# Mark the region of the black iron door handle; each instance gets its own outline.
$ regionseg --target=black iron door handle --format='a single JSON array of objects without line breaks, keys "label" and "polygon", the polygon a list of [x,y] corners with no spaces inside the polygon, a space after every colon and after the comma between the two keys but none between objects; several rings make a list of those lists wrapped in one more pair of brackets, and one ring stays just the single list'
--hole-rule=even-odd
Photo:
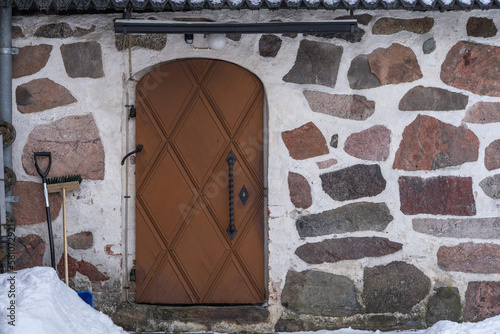
[{"label": "black iron door handle", "polygon": [[229,211],[230,223],[226,231],[231,239],[232,240],[236,234],[237,230],[234,224],[234,207],[233,184],[233,167],[237,159],[232,150],[231,150],[228,155],[228,156],[226,160],[228,164],[229,170]]},{"label": "black iron door handle", "polygon": [[126,154],[123,158],[121,162],[121,165],[124,165],[125,162],[128,157],[135,153],[141,152],[143,148],[143,145],[139,144],[140,145],[137,145],[136,149]]}]

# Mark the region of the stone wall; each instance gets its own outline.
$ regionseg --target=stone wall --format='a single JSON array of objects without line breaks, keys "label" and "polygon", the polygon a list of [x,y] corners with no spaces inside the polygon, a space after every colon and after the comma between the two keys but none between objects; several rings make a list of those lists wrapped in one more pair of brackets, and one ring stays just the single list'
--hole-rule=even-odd
[{"label": "stone wall", "polygon": [[[13,122],[17,131],[17,136],[13,149],[13,160],[18,182],[12,192],[21,198],[13,207],[18,226],[15,233],[20,237],[16,244],[18,252],[15,263],[17,269],[42,265],[50,266],[50,256],[43,190],[40,177],[33,164],[33,152],[48,151],[52,153],[52,164],[49,176],[81,174],[83,179],[80,190],[68,192],[66,197],[68,230],[69,275],[73,288],[93,291],[98,302],[104,288],[107,298],[121,299],[122,225],[122,194],[120,162],[122,152],[121,111],[123,97],[122,84],[122,64],[106,61],[107,53],[116,51],[114,45],[103,40],[102,30],[112,28],[111,22],[104,23],[100,18],[64,22],[58,17],[39,16],[34,18],[13,17],[13,44],[19,48],[19,54],[13,57]],[[61,193],[49,194],[53,225],[56,263],[60,276],[64,277],[63,261],[62,200]],[[94,32],[99,24],[101,32]],[[111,83],[117,89],[108,89]]]},{"label": "stone wall", "polygon": [[[80,190],[67,195],[72,285],[94,291],[98,306],[131,329],[151,330],[284,331],[331,329],[346,327],[374,329],[423,328],[443,319],[475,321],[500,314],[498,300],[500,293],[500,234],[499,230],[500,166],[500,77],[498,70],[500,47],[496,28],[500,23],[494,11],[412,13],[401,11],[377,11],[356,13],[361,28],[356,34],[302,35],[228,35],[226,47],[218,51],[207,49],[203,35],[195,35],[194,45],[185,44],[182,36],[134,36],[128,40],[112,32],[112,15],[57,17],[53,16],[15,17],[15,45],[21,53],[14,57],[14,123],[19,134],[14,146],[14,162],[19,181],[14,192],[22,197],[14,209],[19,225],[19,266],[48,265],[47,236],[40,183],[30,159],[32,150],[50,150],[54,155],[53,175],[79,173],[85,178]],[[128,121],[126,104],[134,101],[136,81],[159,63],[190,57],[213,58],[234,62],[259,76],[267,93],[269,127],[268,313],[235,320],[230,317],[214,318],[213,322],[179,309],[160,311],[116,303],[123,300],[123,274],[126,194],[133,193],[133,176],[128,191],[125,185],[125,170],[119,162],[127,150],[127,130],[130,126],[129,146],[134,147],[134,121]],[[218,12],[149,14],[144,18],[171,19],[203,18],[218,21],[324,20],[345,15],[339,12]],[[129,269],[134,264],[134,202],[129,203]],[[52,195],[56,240],[61,241],[60,195]],[[58,260],[63,249],[59,241],[57,248]]]}]

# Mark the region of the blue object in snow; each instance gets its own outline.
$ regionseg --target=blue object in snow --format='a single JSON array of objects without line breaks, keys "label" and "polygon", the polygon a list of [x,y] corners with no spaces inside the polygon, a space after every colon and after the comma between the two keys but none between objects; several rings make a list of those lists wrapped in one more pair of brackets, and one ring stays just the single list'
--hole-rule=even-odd
[{"label": "blue object in snow", "polygon": [[77,293],[82,300],[92,307],[93,307],[93,296],[91,292],[87,291],[78,291]]}]

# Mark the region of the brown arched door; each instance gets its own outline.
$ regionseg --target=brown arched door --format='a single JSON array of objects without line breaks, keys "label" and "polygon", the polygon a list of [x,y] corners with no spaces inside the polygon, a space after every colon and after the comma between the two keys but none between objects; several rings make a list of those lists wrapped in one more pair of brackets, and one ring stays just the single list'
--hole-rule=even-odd
[{"label": "brown arched door", "polygon": [[[266,297],[264,239],[263,88],[258,78],[243,68],[224,61],[201,59],[194,59],[173,62],[157,67],[142,78],[137,87],[137,114],[136,123],[137,143],[145,147],[136,157],[136,272],[137,302],[156,304],[243,304],[262,303]],[[230,189],[234,195],[231,206]]]}]

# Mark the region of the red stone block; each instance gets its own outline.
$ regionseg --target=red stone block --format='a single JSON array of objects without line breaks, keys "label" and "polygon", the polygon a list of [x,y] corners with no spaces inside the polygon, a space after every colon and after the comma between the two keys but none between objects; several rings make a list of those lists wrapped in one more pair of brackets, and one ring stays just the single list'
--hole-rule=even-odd
[{"label": "red stone block", "polygon": [[51,53],[52,47],[51,45],[43,44],[39,44],[41,45],[27,46],[19,49],[19,54],[12,56],[12,78],[18,78],[24,76],[35,74],[43,68],[44,68],[47,63]]},{"label": "red stone block", "polygon": [[382,125],[377,125],[360,132],[351,134],[347,139],[344,146],[344,150],[350,155],[361,159],[373,161],[386,161],[389,155],[391,138],[391,131]]},{"label": "red stone block", "polygon": [[360,95],[344,95],[332,94],[316,91],[312,91],[306,90],[304,94],[312,111],[325,114],[336,117],[354,120],[364,120],[370,117],[375,111],[375,102],[369,100],[365,97]]},{"label": "red stone block", "polygon": [[[68,255],[68,276],[71,278],[75,277],[78,267],[77,260],[72,257]],[[60,279],[64,279],[65,275],[64,274],[64,254],[62,254],[59,262],[57,265],[57,269]]]},{"label": "red stone block", "polygon": [[27,268],[32,268],[38,266],[42,266],[42,263],[45,250],[45,242],[37,235],[31,234],[26,236],[18,238],[14,243],[15,251],[15,258],[14,262],[16,271]]},{"label": "red stone block", "polygon": [[[19,196],[19,202],[13,204],[13,213],[16,219],[18,225],[28,225],[41,223],[47,221],[45,201],[43,189],[43,185],[40,183],[25,181],[18,181],[13,190],[13,195]],[[59,215],[62,203],[62,197],[60,193],[51,193],[49,196],[50,211],[52,220],[55,220]]]},{"label": "red stone block", "polygon": [[311,188],[306,178],[301,175],[296,173],[290,172],[288,176],[288,183],[290,194],[291,200],[295,207],[305,209],[311,206],[312,204]]},{"label": "red stone block", "polygon": [[444,246],[440,247],[437,254],[438,262],[438,266],[442,269],[448,271],[456,271],[470,273],[480,273],[485,274],[500,273],[500,245],[492,244],[478,244],[470,242],[472,243],[463,243],[453,247]]},{"label": "red stone block", "polygon": [[465,320],[480,320],[495,316],[500,314],[500,282],[484,281],[482,282],[469,282],[466,294],[466,303],[464,311],[464,316]]},{"label": "red stone block", "polygon": [[476,214],[475,202],[472,190],[472,178],[468,177],[443,176],[425,179],[418,177],[408,177],[404,176],[399,178],[399,186],[401,205],[400,210],[407,215],[413,215],[425,213],[429,214],[444,215],[472,216]]},{"label": "red stone block", "polygon": [[441,66],[441,80],[446,84],[461,89],[467,90],[476,94],[499,97],[500,95],[500,80],[498,80],[498,64],[500,61],[500,47],[492,45],[481,44],[468,41],[460,41],[453,46],[448,53],[445,60]]},{"label": "red stone block", "polygon": [[465,122],[483,124],[498,122],[500,122],[500,102],[478,102],[472,106],[467,112],[465,116],[463,121]]},{"label": "red stone block", "polygon": [[486,147],[485,152],[485,166],[488,170],[492,170],[500,168],[500,140],[496,140]]},{"label": "red stone block", "polygon": [[88,277],[90,281],[105,281],[109,279],[109,277],[103,273],[102,273],[92,264],[88,262],[81,260],[83,261],[78,261],[78,272]]},{"label": "red stone block", "polygon": [[103,146],[97,126],[93,117],[91,114],[81,116],[68,116],[51,123],[37,126],[30,134],[21,158],[24,169],[28,175],[38,175],[33,164],[33,152],[42,151],[52,152],[52,158],[53,162],[49,176],[56,176],[76,174],[81,174],[83,179],[103,180],[104,176],[104,163],[105,155]]},{"label": "red stone block", "polygon": [[314,123],[310,122],[298,128],[288,131],[282,132],[282,138],[293,159],[302,160],[321,155],[328,154],[329,152],[325,139],[321,132]]},{"label": "red stone block", "polygon": [[334,159],[329,159],[329,160],[318,162],[317,163],[319,169],[326,169],[338,163],[338,161]]},{"label": "red stone block", "polygon": [[410,48],[394,42],[389,48],[379,48],[373,51],[373,53],[368,56],[368,61],[372,72],[379,80],[382,85],[391,84],[397,84],[407,82],[411,82],[422,78],[422,74],[415,53]]},{"label": "red stone block", "polygon": [[74,249],[88,249],[92,247],[93,245],[93,236],[92,232],[86,231],[85,231],[68,236],[68,246]]},{"label": "red stone block", "polygon": [[479,140],[475,134],[464,126],[457,127],[440,121],[433,117],[428,116],[418,115],[416,119],[406,127],[403,133],[403,138],[396,153],[393,168],[411,171],[420,170],[434,170],[451,166],[457,166],[466,162],[477,161],[478,157]]},{"label": "red stone block", "polygon": [[[70,278],[75,277],[76,273],[78,272],[88,277],[90,281],[104,281],[109,280],[109,276],[101,272],[92,264],[83,260],[79,261],[68,255],[68,274]],[[64,278],[64,255],[62,255],[58,264],[57,267],[60,279]]]},{"label": "red stone block", "polygon": [[27,113],[38,112],[62,106],[71,104],[77,101],[70,92],[69,90],[62,86],[47,78],[43,78],[41,79],[35,79],[27,83],[21,85],[16,88],[16,101],[18,110],[22,113]]}]

